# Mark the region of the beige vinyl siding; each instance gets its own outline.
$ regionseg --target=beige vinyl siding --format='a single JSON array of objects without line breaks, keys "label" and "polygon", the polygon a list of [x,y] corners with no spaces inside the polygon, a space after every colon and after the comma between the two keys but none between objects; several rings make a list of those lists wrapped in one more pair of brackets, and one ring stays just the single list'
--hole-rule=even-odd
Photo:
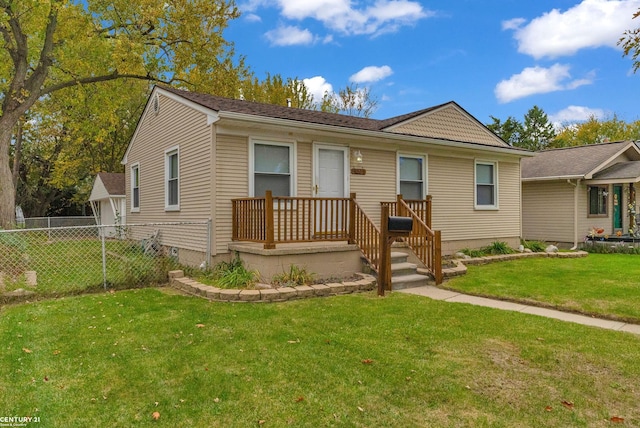
[{"label": "beige vinyl siding", "polygon": [[435,111],[427,113],[421,117],[411,120],[390,129],[391,132],[411,134],[434,138],[442,138],[457,141],[463,141],[503,147],[507,145],[488,130],[479,125],[476,121],[451,104]]},{"label": "beige vinyl siding", "polygon": [[249,145],[248,138],[236,136],[217,135],[217,154],[216,159],[217,183],[216,218],[214,222],[216,240],[215,245],[216,253],[228,253],[227,245],[231,242],[232,234],[232,206],[231,199],[249,196]]},{"label": "beige vinyl siding", "polygon": [[[442,232],[442,241],[449,241],[483,239],[501,239],[518,237],[520,233],[520,175],[519,162],[497,161],[498,177],[498,196],[499,210],[478,210],[474,209],[475,158],[460,158],[429,155],[429,184],[429,193],[433,199],[433,228]],[[481,157],[485,161],[491,161],[490,157]]]},{"label": "beige vinyl siding", "polygon": [[312,190],[312,179],[313,175],[312,158],[313,149],[311,142],[298,142],[296,146],[297,158],[297,172],[296,176],[297,182],[296,186],[297,190],[297,195],[292,196],[305,197],[310,197],[314,196]]},{"label": "beige vinyl siding", "polygon": [[[126,170],[127,208],[127,223],[205,221],[211,217],[211,202],[212,194],[209,161],[211,157],[211,131],[207,123],[206,116],[168,98],[160,96],[160,112],[157,114],[150,108],[143,118],[128,154]],[[165,212],[165,151],[173,147],[179,147],[179,181],[180,211]],[[189,239],[185,240],[185,234],[178,228],[168,229],[161,232],[168,245],[179,244],[181,248],[200,249],[206,248],[206,233],[189,234]],[[130,166],[135,163],[140,163],[140,212],[131,212],[130,176]]]},{"label": "beige vinyl siding", "polygon": [[[574,186],[564,181],[545,181],[543,182],[524,182],[522,186],[523,209],[522,207],[523,238],[529,240],[572,243],[574,239]],[[586,209],[586,200],[582,212]]]},{"label": "beige vinyl siding", "polygon": [[364,162],[362,166],[366,171],[366,175],[351,175],[350,180],[351,188],[351,192],[355,192],[358,203],[361,207],[374,222],[379,225],[381,207],[380,202],[386,201],[387,202],[395,201],[396,197],[396,166],[397,160],[395,151],[386,151],[361,148],[356,148],[362,152]]}]

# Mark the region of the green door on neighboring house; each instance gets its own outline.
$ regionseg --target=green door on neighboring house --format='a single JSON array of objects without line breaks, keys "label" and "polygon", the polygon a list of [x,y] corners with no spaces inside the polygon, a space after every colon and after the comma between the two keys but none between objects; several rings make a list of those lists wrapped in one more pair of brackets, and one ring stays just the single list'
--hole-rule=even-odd
[{"label": "green door on neighboring house", "polygon": [[614,224],[613,225],[614,229],[622,229],[623,225],[623,218],[622,201],[623,203],[622,194],[622,186],[618,185],[613,185],[613,220]]}]

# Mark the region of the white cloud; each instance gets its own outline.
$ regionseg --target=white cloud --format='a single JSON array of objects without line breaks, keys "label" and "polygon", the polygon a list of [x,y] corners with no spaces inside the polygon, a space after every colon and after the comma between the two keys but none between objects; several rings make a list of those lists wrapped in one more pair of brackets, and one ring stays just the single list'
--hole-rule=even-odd
[{"label": "white cloud", "polygon": [[571,80],[571,75],[569,71],[570,66],[557,63],[548,68],[538,66],[525,68],[521,73],[511,76],[508,80],[504,80],[498,83],[494,91],[497,99],[501,103],[506,103],[521,98],[532,95],[557,91],[573,89],[583,85],[592,83],[593,79],[593,74],[581,79]]},{"label": "white cloud", "polygon": [[320,102],[326,92],[332,93],[333,89],[332,85],[325,80],[322,76],[315,76],[315,77],[303,79],[303,82],[306,86],[308,90],[313,96],[315,102]]},{"label": "white cloud", "polygon": [[350,77],[350,81],[356,83],[362,83],[375,82],[383,79],[393,74],[391,67],[385,65],[380,67],[376,66],[369,66],[365,67]]},{"label": "white cloud", "polygon": [[502,29],[505,30],[516,30],[520,28],[526,21],[524,18],[515,18],[510,20],[504,21],[502,23]]},{"label": "white cloud", "polygon": [[[419,2],[407,0],[376,0],[373,4],[362,7],[356,8],[357,3],[350,0],[274,0],[280,9],[283,17],[287,19],[295,20],[314,19],[321,22],[324,26],[334,31],[349,35],[359,34],[376,35],[387,32],[397,31],[400,26],[414,24],[421,19],[433,16],[434,12],[425,10]],[[253,1],[249,3],[254,10],[259,6],[270,6],[270,2]]]},{"label": "white cloud", "polygon": [[593,117],[600,119],[606,117],[607,113],[601,109],[595,109],[583,106],[578,106],[572,105],[554,114],[549,114],[549,120],[556,125],[556,127],[568,124],[570,123],[583,122]]},{"label": "white cloud", "polygon": [[625,30],[635,28],[632,16],[640,6],[640,0],[585,0],[566,11],[554,9],[532,20],[526,26],[520,18],[503,22],[503,29],[515,29],[514,36],[518,43],[518,51],[538,59],[544,57],[555,58],[574,54],[581,49],[605,46],[616,48],[617,42]]},{"label": "white cloud", "polygon": [[246,21],[251,22],[261,22],[262,20],[260,16],[256,14],[252,13],[246,13],[248,14],[244,14],[243,17]]},{"label": "white cloud", "polygon": [[265,36],[272,45],[279,46],[304,45],[312,44],[314,41],[314,37],[310,31],[306,29],[301,29],[294,26],[279,26],[279,27],[266,33]]}]

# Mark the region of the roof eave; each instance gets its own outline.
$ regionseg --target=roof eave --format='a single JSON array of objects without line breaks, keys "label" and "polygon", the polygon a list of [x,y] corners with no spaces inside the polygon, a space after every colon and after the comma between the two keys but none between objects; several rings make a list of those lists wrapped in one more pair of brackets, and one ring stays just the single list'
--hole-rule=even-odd
[{"label": "roof eave", "polygon": [[580,179],[584,179],[584,175],[565,175],[561,176],[555,176],[537,177],[533,177],[521,178],[521,181],[525,182],[542,181],[573,180]]},{"label": "roof eave", "polygon": [[426,143],[442,146],[481,150],[490,152],[515,155],[522,157],[533,157],[536,153],[508,146],[504,147],[487,145],[483,144],[416,136],[404,134],[399,134],[375,130],[368,130],[324,124],[320,124],[309,122],[304,122],[288,119],[259,116],[243,113],[221,111],[217,114],[221,120],[223,119],[254,122],[263,124],[274,125],[287,125],[309,130],[325,130],[329,129],[356,136],[367,137],[383,137],[389,140],[396,141]]}]

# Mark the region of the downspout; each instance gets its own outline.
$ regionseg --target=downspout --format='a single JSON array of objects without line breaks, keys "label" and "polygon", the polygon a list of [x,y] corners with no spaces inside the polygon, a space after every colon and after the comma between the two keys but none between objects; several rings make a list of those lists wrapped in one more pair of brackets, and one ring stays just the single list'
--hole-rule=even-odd
[{"label": "downspout", "polygon": [[576,179],[575,185],[568,178],[567,183],[574,186],[574,240],[574,244],[571,250],[576,250],[578,247],[578,210],[579,188],[579,184],[582,179]]}]

